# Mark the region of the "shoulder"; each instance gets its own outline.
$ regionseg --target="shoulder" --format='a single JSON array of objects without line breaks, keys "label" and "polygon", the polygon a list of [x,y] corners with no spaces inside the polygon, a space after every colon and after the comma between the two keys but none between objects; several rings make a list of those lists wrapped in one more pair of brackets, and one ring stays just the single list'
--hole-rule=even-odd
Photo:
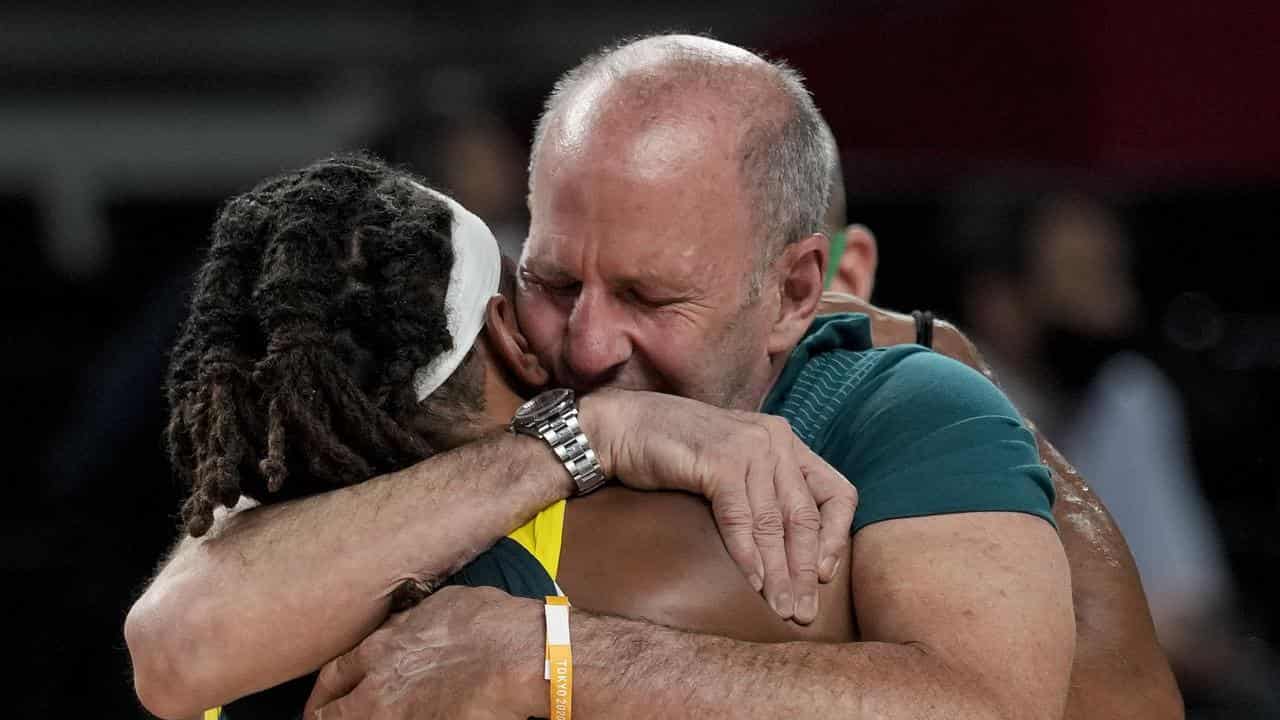
[{"label": "shoulder", "polygon": [[864,352],[865,374],[856,391],[842,398],[832,429],[831,443],[845,443],[849,452],[856,452],[862,464],[896,449],[902,449],[929,441],[929,448],[950,436],[962,437],[975,444],[1000,439],[1013,439],[1034,446],[1033,438],[1009,399],[986,378],[971,368],[953,359],[913,346],[900,346]]},{"label": "shoulder", "polygon": [[809,356],[802,370],[796,374],[776,410],[790,421],[799,436],[819,451],[832,442],[839,443],[874,428],[878,434],[895,434],[913,429],[924,431],[944,421],[987,415],[998,415],[1016,419],[1018,414],[1008,399],[984,376],[960,362],[911,344],[861,350],[832,349]]},{"label": "shoulder", "polygon": [[894,346],[854,354],[841,360],[857,363],[860,377],[851,392],[833,394],[828,397],[839,406],[828,409],[829,423],[815,438],[821,440],[822,454],[841,467],[855,465],[861,469],[881,459],[894,458],[902,465],[901,453],[948,449],[956,442],[967,442],[974,446],[1012,439],[1033,448],[1035,442],[1009,399],[984,376],[960,362],[916,346]]},{"label": "shoulder", "polygon": [[1053,492],[1049,472],[1040,462],[1033,437],[1006,396],[980,373],[953,359],[911,345],[868,351],[862,355],[868,366],[857,390],[844,398],[826,432],[821,453],[859,487],[861,499],[854,529],[880,520],[960,512],[1015,511],[1036,515],[1051,522]]},{"label": "shoulder", "polygon": [[875,350],[861,393],[844,399],[844,409],[849,419],[882,416],[887,411],[893,411],[893,417],[920,423],[935,423],[941,419],[994,414],[1017,418],[1018,414],[1011,402],[991,381],[969,366],[952,358],[914,346],[897,346]]}]

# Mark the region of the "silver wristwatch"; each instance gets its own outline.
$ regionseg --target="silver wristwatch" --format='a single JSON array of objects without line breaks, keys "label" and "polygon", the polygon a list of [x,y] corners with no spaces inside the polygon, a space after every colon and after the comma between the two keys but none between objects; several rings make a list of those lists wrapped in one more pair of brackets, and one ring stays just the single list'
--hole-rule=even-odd
[{"label": "silver wristwatch", "polygon": [[510,426],[511,431],[543,439],[567,469],[577,488],[576,495],[581,496],[596,490],[604,484],[606,479],[597,457],[579,423],[578,411],[573,390],[560,388],[543,392],[521,405],[514,414]]}]

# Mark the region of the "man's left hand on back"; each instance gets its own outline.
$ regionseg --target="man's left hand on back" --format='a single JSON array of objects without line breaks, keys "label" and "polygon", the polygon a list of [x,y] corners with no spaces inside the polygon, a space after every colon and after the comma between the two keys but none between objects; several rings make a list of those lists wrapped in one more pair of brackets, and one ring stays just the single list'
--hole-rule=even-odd
[{"label": "man's left hand on back", "polygon": [[326,664],[319,675],[302,717],[330,720],[466,718],[491,718],[495,720],[521,720],[546,714],[548,685],[543,678],[544,638],[542,604],[535,600],[516,598],[493,588],[452,586],[441,590],[405,612],[395,615],[354,649]]}]

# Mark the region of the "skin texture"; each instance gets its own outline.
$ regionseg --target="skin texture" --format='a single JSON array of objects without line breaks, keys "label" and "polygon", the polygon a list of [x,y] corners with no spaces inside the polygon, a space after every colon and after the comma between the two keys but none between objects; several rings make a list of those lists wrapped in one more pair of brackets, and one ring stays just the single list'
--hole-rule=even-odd
[{"label": "skin texture", "polygon": [[[745,279],[752,269],[752,260],[732,238],[750,236],[752,218],[736,197],[739,182],[730,159],[733,147],[721,117],[702,122],[684,116],[660,119],[632,128],[623,117],[613,120],[589,141],[575,141],[559,122],[551,127],[533,176],[531,229],[521,263],[518,302],[520,326],[555,378],[581,391],[600,386],[643,389],[680,395],[724,407],[752,409],[773,375],[766,347],[768,313],[750,304]],[[683,190],[691,184],[712,189],[709,195],[696,197]],[[730,207],[727,217],[707,216],[708,206]],[[653,161],[683,154],[679,163]]]},{"label": "skin texture", "polygon": [[612,487],[582,499],[573,500],[568,508],[558,582],[576,607],[598,613],[626,617],[666,626],[756,642],[780,642],[796,640],[847,642],[856,639],[852,617],[848,554],[843,558],[832,581],[819,586],[819,611],[812,624],[802,625],[781,619],[741,576],[719,539],[706,502],[690,495],[674,493],[643,493]]},{"label": "skin texture", "polygon": [[[863,643],[797,642],[763,644],[689,633],[576,609],[571,611],[575,664],[575,709],[586,716],[632,717],[880,717],[954,717],[971,718],[1060,717],[1061,707],[1044,709],[1043,698],[1028,689],[1040,675],[1064,672],[1072,650],[1048,639],[1062,634],[1035,632],[1041,641],[1008,643],[1008,631],[1026,632],[1026,614],[1071,628],[1069,600],[1062,600],[1051,620],[1042,610],[1045,595],[1067,595],[1065,558],[1028,574],[1016,569],[1016,558],[1027,552],[1040,553],[1039,545],[1057,546],[1056,534],[1044,521],[1026,516],[989,524],[985,532],[973,533],[970,516],[958,515],[940,519],[893,521],[871,526],[854,540],[852,577],[874,578],[880,585],[864,584],[856,599]],[[538,660],[544,643],[537,601],[512,598],[488,589],[449,588],[402,615],[352,652],[325,666],[307,707],[326,718],[375,717],[449,717],[461,706],[475,717],[521,717],[545,715],[546,697]],[[477,647],[490,653],[485,667],[505,692],[483,701],[466,688],[457,697],[447,688],[466,683]],[[974,568],[971,558],[975,552],[1002,559],[1003,571],[983,566],[986,585],[966,584],[963,603],[954,603],[956,581]],[[892,557],[902,543],[933,545],[929,536],[940,529],[951,537],[944,551],[919,553],[913,567]],[[467,626],[467,633],[443,634],[442,618],[494,607],[485,622]],[[957,668],[978,668],[994,638],[1001,638],[1006,651],[988,662],[1001,665],[1000,678]],[[944,638],[935,635],[918,619],[938,615],[954,629]],[[919,582],[938,573],[933,562],[949,566],[946,588]],[[407,659],[432,667],[432,675],[404,676]],[[758,639],[779,639],[753,628]],[[886,562],[896,568],[892,576],[881,571]],[[993,686],[993,682],[1009,683],[1020,689]]]}]

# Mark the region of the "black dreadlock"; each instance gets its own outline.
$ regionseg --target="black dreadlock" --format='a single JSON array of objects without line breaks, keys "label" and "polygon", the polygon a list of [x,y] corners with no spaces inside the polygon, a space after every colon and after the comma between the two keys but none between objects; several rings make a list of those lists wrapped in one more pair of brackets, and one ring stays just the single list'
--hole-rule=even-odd
[{"label": "black dreadlock", "polygon": [[[343,155],[268,180],[227,202],[212,229],[211,246],[197,277],[189,316],[172,353],[167,386],[171,413],[166,435],[171,464],[191,491],[182,508],[182,522],[193,537],[208,532],[217,503],[231,508],[243,494],[260,502],[279,501],[354,483],[404,467],[434,452],[409,422],[420,409],[412,385],[414,370],[451,347],[444,302],[454,255],[449,241],[452,213],[442,201],[411,186],[412,176],[367,155]],[[478,387],[471,394],[452,392],[449,399],[483,409]]]}]

